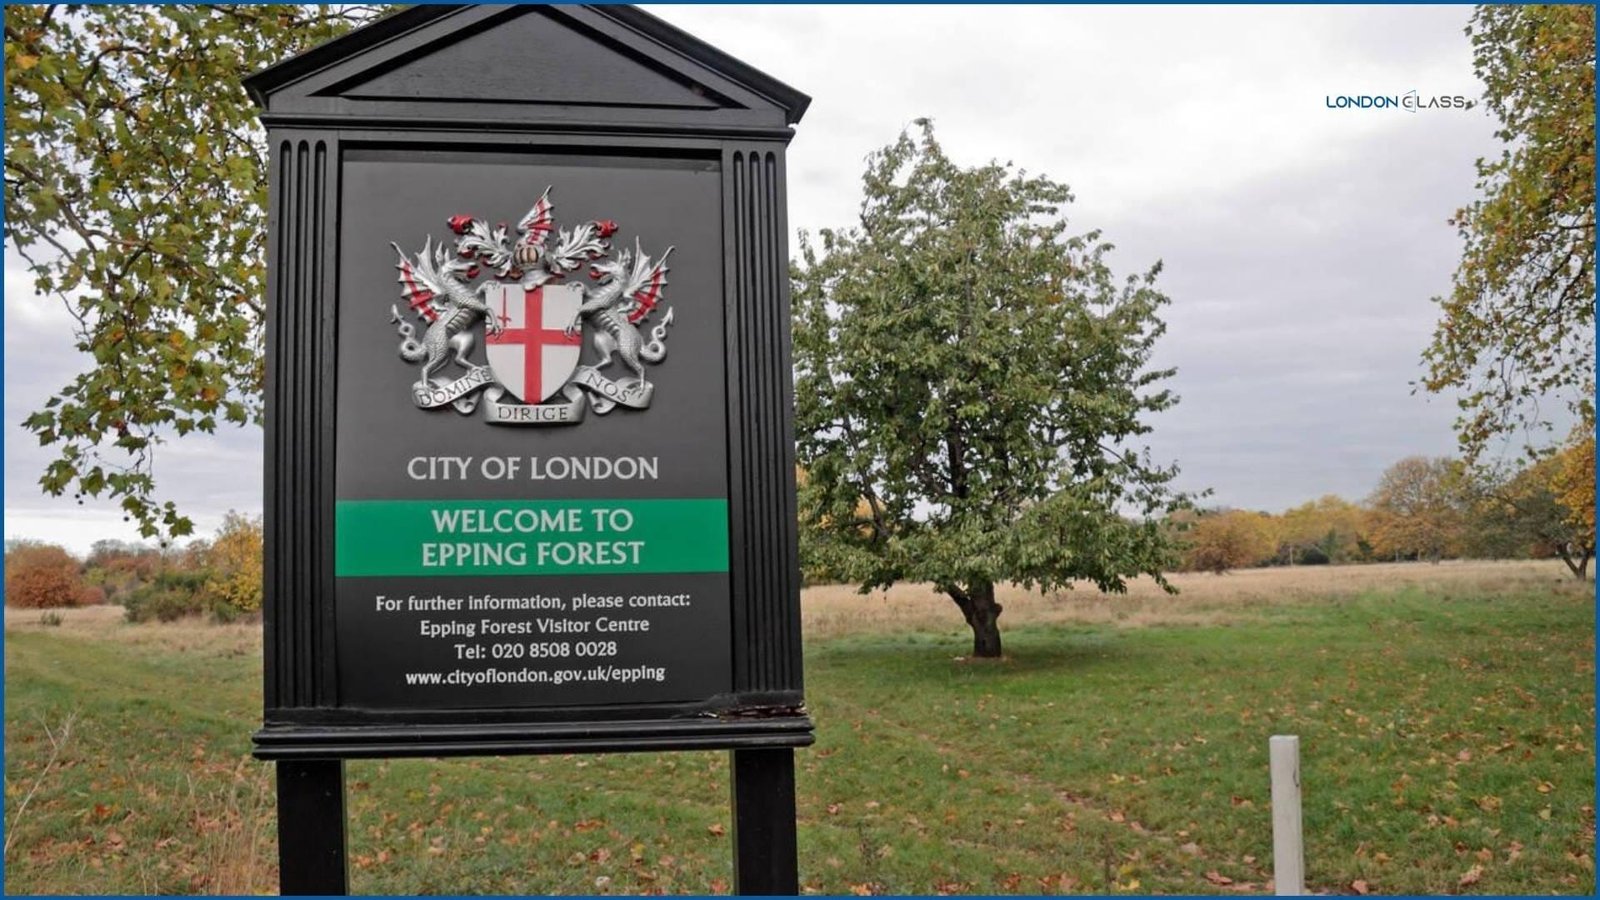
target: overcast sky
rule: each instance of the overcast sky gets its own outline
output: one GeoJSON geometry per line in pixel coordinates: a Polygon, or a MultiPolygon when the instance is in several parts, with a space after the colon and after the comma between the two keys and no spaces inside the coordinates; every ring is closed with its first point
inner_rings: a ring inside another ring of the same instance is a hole
{"type": "MultiPolygon", "coordinates": [[[[1474,159],[1498,150],[1484,109],[1329,109],[1325,97],[1342,95],[1480,95],[1463,29],[1471,7],[809,7],[651,6],[652,12],[814,97],[790,150],[790,225],[810,230],[854,223],[865,156],[921,116],[932,117],[947,152],[963,165],[1000,159],[1070,184],[1078,200],[1068,211],[1074,230],[1101,229],[1117,248],[1110,261],[1120,275],[1165,261],[1161,287],[1172,299],[1157,365],[1177,367],[1178,407],[1154,419],[1154,457],[1179,464],[1184,489],[1212,488],[1217,504],[1278,511],[1328,492],[1361,499],[1389,464],[1407,455],[1453,453],[1453,401],[1410,393],[1437,311],[1428,298],[1447,291],[1461,243],[1445,219],[1474,195],[1474,159]]],[[[8,246],[5,258],[5,528],[7,537],[38,536],[83,551],[99,537],[135,538],[111,502],[45,498],[35,484],[48,454],[18,424],[79,367],[62,312],[32,295],[31,281],[8,246]]],[[[166,444],[156,460],[162,499],[173,498],[207,531],[230,509],[260,511],[260,430],[251,429],[166,444]]]]}

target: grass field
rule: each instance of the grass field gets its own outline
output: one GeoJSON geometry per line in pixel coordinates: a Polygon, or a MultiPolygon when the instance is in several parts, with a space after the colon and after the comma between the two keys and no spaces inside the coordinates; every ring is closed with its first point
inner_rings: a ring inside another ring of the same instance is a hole
{"type": "MultiPolygon", "coordinates": [[[[1140,583],[1123,599],[1082,591],[1055,598],[1003,594],[1007,661],[967,661],[969,639],[951,604],[917,585],[862,597],[835,587],[806,592],[808,700],[819,727],[817,746],[798,752],[801,876],[807,891],[831,893],[1269,893],[1271,839],[1266,753],[1270,734],[1302,736],[1308,887],[1322,893],[1593,893],[1595,597],[1553,563],[1311,568],[1179,577],[1177,598],[1140,583]]],[[[259,628],[196,624],[125,626],[112,608],[69,611],[62,626],[41,625],[38,611],[6,613],[5,889],[11,893],[272,892],[276,878],[270,769],[248,758],[248,736],[259,720],[259,628]]],[[[362,762],[348,764],[353,890],[360,893],[608,893],[728,891],[730,866],[725,753],[362,762]]]]}

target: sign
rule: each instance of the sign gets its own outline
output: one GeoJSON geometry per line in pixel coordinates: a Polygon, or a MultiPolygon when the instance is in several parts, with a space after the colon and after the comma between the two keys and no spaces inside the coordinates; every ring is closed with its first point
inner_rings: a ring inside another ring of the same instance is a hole
{"type": "Polygon", "coordinates": [[[738,839],[739,888],[753,893],[794,890],[792,750],[813,741],[801,681],[784,182],[785,148],[809,98],[632,6],[423,6],[407,9],[251,76],[245,85],[261,108],[270,152],[266,417],[265,709],[254,752],[280,763],[280,838],[284,891],[344,889],[340,759],[367,757],[726,748],[734,751],[735,822],[763,820],[738,839]]]}
{"type": "Polygon", "coordinates": [[[718,183],[694,167],[612,165],[601,171],[555,154],[502,166],[480,186],[457,154],[363,155],[349,161],[340,246],[348,299],[339,304],[333,540],[335,645],[360,648],[361,664],[338,668],[340,702],[366,710],[549,708],[709,700],[734,694],[725,357],[726,328],[718,183]],[[565,207],[607,212],[567,224],[565,207]]]}

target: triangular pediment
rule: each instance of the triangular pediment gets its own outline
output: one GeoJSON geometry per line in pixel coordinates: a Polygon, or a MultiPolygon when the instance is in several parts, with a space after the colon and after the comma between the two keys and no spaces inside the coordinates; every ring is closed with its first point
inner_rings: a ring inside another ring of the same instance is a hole
{"type": "Polygon", "coordinates": [[[796,122],[810,98],[635,8],[626,6],[421,6],[408,9],[265,70],[247,79],[247,87],[269,114],[434,119],[588,120],[619,123],[636,119],[666,126],[676,120],[751,125],[796,122]]]}
{"type": "Polygon", "coordinates": [[[353,98],[452,100],[469,98],[507,103],[550,103],[568,105],[717,107],[738,104],[708,98],[708,89],[652,62],[604,35],[576,25],[569,17],[554,17],[542,8],[529,8],[483,23],[483,27],[452,35],[420,56],[396,60],[392,69],[366,73],[325,91],[353,98]]]}

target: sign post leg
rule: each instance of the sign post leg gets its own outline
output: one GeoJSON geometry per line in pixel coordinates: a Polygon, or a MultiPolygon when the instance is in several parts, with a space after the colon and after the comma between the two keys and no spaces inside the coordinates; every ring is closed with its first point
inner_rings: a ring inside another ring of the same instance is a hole
{"type": "Polygon", "coordinates": [[[280,894],[285,895],[346,895],[348,891],[346,856],[346,820],[343,760],[281,760],[277,764],[278,830],[280,875],[280,894]]]}
{"type": "Polygon", "coordinates": [[[793,749],[784,749],[731,750],[734,852],[734,891],[741,895],[798,895],[796,814],[793,749]]]}

